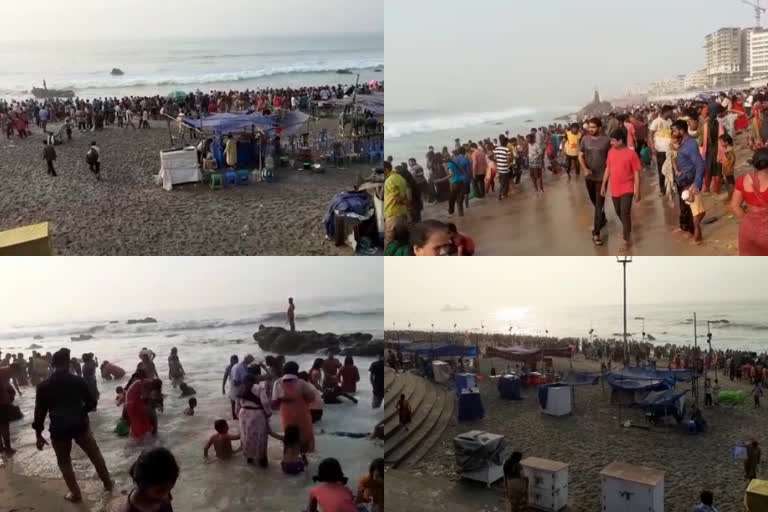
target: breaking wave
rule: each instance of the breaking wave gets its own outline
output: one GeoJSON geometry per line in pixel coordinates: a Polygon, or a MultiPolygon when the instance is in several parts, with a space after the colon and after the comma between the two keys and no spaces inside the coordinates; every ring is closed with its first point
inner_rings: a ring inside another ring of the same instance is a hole
{"type": "Polygon", "coordinates": [[[385,138],[393,139],[413,134],[465,128],[509,119],[532,115],[536,113],[536,109],[523,107],[497,112],[465,113],[431,117],[419,120],[399,121],[386,121],[385,126],[385,138]]]}
{"type": "MultiPolygon", "coordinates": [[[[63,327],[51,326],[43,326],[24,328],[19,328],[0,334],[0,339],[9,339],[30,338],[39,334],[45,339],[58,336],[72,336],[85,333],[96,336],[100,333],[117,334],[137,334],[159,332],[199,330],[274,323],[284,321],[286,317],[286,312],[272,312],[269,313],[234,319],[199,319],[168,322],[161,321],[154,323],[129,325],[122,321],[118,323],[98,323],[90,326],[76,325],[63,327]]],[[[360,317],[382,316],[384,311],[382,308],[355,310],[329,310],[307,313],[298,313],[295,317],[297,321],[302,321],[325,318],[360,317]]]]}

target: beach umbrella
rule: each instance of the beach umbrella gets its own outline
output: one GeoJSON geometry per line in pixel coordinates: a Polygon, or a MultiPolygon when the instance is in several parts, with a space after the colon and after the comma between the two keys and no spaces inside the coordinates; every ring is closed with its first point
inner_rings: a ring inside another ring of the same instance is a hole
{"type": "Polygon", "coordinates": [[[176,90],[174,91],[173,91],[168,94],[168,98],[172,99],[176,101],[181,101],[185,99],[187,95],[184,91],[176,90]]]}

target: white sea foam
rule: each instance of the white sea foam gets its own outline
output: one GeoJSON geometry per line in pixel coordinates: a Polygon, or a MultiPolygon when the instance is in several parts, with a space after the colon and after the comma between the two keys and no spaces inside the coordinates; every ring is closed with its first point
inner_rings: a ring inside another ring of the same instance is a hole
{"type": "Polygon", "coordinates": [[[385,126],[385,138],[394,139],[417,133],[424,133],[465,128],[525,116],[531,116],[537,113],[536,109],[525,107],[520,107],[503,111],[493,112],[467,113],[431,117],[417,120],[395,121],[386,121],[385,126]]]}

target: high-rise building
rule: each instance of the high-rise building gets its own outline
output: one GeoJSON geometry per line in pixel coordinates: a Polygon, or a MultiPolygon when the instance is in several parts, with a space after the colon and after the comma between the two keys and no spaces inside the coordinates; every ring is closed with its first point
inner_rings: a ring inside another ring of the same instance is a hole
{"type": "Polygon", "coordinates": [[[764,30],[754,30],[750,36],[750,79],[753,80],[768,77],[768,31],[764,30]]]}
{"type": "Polygon", "coordinates": [[[706,72],[710,79],[713,86],[734,85],[743,83],[749,72],[748,67],[748,59],[746,55],[746,50],[748,46],[749,33],[740,28],[726,27],[707,35],[705,39],[706,43],[706,72]]]}
{"type": "Polygon", "coordinates": [[[685,75],[684,84],[684,90],[700,90],[705,89],[709,87],[711,83],[710,78],[707,74],[706,69],[696,71],[692,72],[685,75]]]}

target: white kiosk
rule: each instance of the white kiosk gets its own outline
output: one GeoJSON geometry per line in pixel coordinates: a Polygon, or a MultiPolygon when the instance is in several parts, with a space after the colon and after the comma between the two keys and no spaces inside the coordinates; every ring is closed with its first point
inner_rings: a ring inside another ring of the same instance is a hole
{"type": "Polygon", "coordinates": [[[614,461],[603,469],[600,473],[602,482],[602,512],[664,512],[664,471],[651,468],[614,461]]]}

